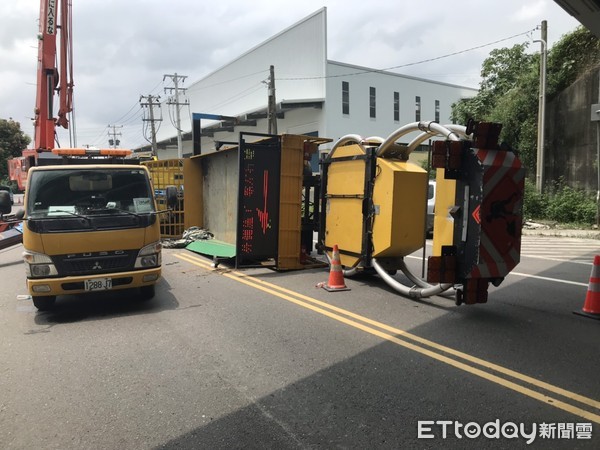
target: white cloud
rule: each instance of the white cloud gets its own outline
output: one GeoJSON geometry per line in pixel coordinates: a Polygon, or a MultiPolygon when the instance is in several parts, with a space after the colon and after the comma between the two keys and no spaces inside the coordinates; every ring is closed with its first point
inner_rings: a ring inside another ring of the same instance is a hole
{"type": "Polygon", "coordinates": [[[540,0],[532,2],[523,2],[519,8],[514,12],[513,18],[515,22],[522,22],[526,21],[529,22],[543,16],[547,9],[548,1],[540,0]]]}

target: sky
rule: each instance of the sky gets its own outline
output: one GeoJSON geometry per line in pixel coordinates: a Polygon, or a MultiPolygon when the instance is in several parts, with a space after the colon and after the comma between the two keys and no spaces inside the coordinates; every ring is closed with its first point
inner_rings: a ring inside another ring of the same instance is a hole
{"type": "MultiPolygon", "coordinates": [[[[194,0],[72,0],[73,19],[75,126],[78,146],[108,147],[108,132],[120,132],[121,147],[135,148],[148,143],[143,136],[142,109],[139,102],[141,95],[164,95],[170,80],[163,81],[164,74],[186,75],[188,85],[215,71],[235,58],[323,7],[327,7],[328,59],[376,69],[395,67],[394,72],[474,88],[479,88],[481,65],[492,49],[528,42],[530,52],[539,52],[540,23],[547,20],[549,48],[565,34],[574,30],[580,24],[552,0],[431,0],[425,4],[403,0],[304,0],[300,2],[284,0],[255,0],[251,2],[239,0],[202,1],[194,0]]],[[[20,123],[24,132],[33,138],[33,112],[35,101],[39,0],[17,0],[3,3],[0,19],[0,119],[12,119],[20,123]]],[[[70,146],[68,134],[59,133],[62,148],[70,146]]]]}

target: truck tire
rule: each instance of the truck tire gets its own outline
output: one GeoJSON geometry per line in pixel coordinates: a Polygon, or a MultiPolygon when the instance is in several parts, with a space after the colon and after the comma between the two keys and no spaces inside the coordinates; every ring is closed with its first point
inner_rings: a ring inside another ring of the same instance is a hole
{"type": "Polygon", "coordinates": [[[140,292],[142,301],[143,300],[148,300],[152,299],[155,295],[155,285],[153,284],[154,285],[149,285],[140,287],[140,292]]]}
{"type": "Polygon", "coordinates": [[[51,309],[54,305],[57,296],[32,296],[32,300],[35,307],[40,311],[47,311],[51,309]]]}

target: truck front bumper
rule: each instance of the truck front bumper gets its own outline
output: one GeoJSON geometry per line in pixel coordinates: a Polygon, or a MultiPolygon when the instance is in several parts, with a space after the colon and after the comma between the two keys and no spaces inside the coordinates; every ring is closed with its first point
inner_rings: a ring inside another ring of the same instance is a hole
{"type": "Polygon", "coordinates": [[[30,294],[34,296],[47,296],[77,294],[93,292],[111,291],[148,286],[156,283],[160,277],[161,273],[161,267],[148,269],[115,273],[92,275],[37,279],[27,278],[27,287],[30,294]],[[111,280],[107,283],[107,279],[111,280]]]}

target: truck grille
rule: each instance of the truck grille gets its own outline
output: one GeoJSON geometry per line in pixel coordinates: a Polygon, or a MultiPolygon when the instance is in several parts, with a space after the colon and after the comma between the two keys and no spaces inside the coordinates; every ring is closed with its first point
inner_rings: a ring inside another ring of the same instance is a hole
{"type": "Polygon", "coordinates": [[[74,254],[54,256],[52,259],[60,276],[75,275],[93,275],[117,271],[132,270],[134,267],[137,251],[127,250],[125,251],[97,252],[93,253],[74,254]]]}

